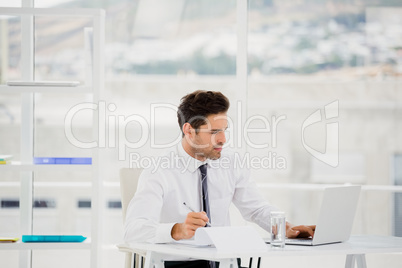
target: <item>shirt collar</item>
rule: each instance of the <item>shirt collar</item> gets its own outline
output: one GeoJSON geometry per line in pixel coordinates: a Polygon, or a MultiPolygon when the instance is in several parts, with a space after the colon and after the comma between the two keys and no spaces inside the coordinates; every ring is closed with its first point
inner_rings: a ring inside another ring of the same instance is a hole
{"type": "Polygon", "coordinates": [[[183,164],[186,170],[192,173],[196,171],[201,165],[208,164],[210,161],[210,159],[208,159],[204,161],[200,161],[197,159],[191,156],[185,151],[183,147],[182,143],[181,141],[178,145],[178,154],[180,158],[183,162],[183,164]]]}

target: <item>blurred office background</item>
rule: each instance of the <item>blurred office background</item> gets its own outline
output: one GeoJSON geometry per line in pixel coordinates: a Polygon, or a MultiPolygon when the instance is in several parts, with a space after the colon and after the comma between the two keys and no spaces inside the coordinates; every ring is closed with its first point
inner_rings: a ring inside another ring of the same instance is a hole
{"type": "MultiPolygon", "coordinates": [[[[244,126],[244,121],[238,119],[239,113],[253,119],[248,127],[257,129],[266,127],[265,117],[272,124],[272,118],[282,118],[275,132],[250,133],[247,137],[255,144],[238,143],[238,131],[231,139],[233,149],[255,158],[270,161],[270,167],[252,168],[252,175],[266,198],[284,210],[289,221],[298,224],[315,224],[324,185],[351,183],[363,185],[352,234],[402,235],[402,189],[402,148],[402,1],[395,0],[249,0],[248,17],[248,39],[237,40],[236,0],[170,0],[112,0],[59,1],[35,0],[35,7],[102,8],[106,10],[105,83],[104,100],[110,109],[105,110],[108,119],[138,115],[150,124],[145,126],[134,120],[120,130],[131,143],[142,143],[141,137],[147,136],[140,148],[126,148],[119,160],[118,139],[109,138],[106,145],[107,159],[103,164],[107,179],[104,186],[103,219],[104,267],[123,267],[124,254],[117,251],[115,245],[122,242],[123,235],[119,183],[119,169],[134,165],[129,156],[151,157],[164,151],[161,145],[175,143],[180,136],[175,111],[167,105],[177,105],[183,95],[198,89],[221,91],[232,100],[230,115],[234,122],[244,126]],[[339,163],[335,168],[313,157],[306,149],[302,142],[322,153],[326,151],[326,127],[328,123],[339,123],[339,163]],[[247,45],[248,57],[247,87],[239,89],[236,62],[239,41],[247,45]],[[323,120],[306,128],[302,139],[302,123],[317,110],[322,110],[323,120]],[[337,117],[325,120],[324,107],[334,102],[340,107],[337,117]],[[257,147],[266,143],[266,149],[257,147]]],[[[35,234],[77,234],[90,235],[90,176],[84,172],[35,172],[33,229],[35,234]]],[[[35,22],[35,79],[40,80],[84,80],[85,58],[83,29],[89,22],[83,19],[38,18],[35,22]]],[[[69,95],[35,94],[35,156],[88,156],[87,152],[75,147],[65,138],[64,123],[66,114],[86,96],[69,95]]],[[[20,45],[21,41],[20,19],[15,17],[0,17],[0,82],[21,79],[20,45]]],[[[19,235],[19,172],[0,173],[0,236],[19,235]]],[[[1,94],[0,99],[0,154],[13,154],[16,161],[19,157],[20,99],[16,94],[1,94]]],[[[89,267],[89,255],[84,251],[54,251],[33,252],[33,267],[89,267]]],[[[91,141],[91,113],[82,111],[73,121],[74,134],[80,141],[91,141]]],[[[267,268],[272,262],[287,267],[322,267],[322,259],[305,257],[301,259],[263,260],[262,265],[267,268]]],[[[368,267],[398,267],[402,261],[401,255],[367,255],[368,267]]],[[[0,261],[10,267],[18,267],[18,252],[0,252],[0,261]]],[[[344,265],[344,257],[322,256],[334,260],[325,267],[339,267],[344,265]]],[[[0,1],[0,7],[21,6],[20,1],[0,1]]],[[[233,224],[244,224],[234,210],[233,224]]],[[[116,133],[116,125],[108,121],[106,126],[116,133]]]]}

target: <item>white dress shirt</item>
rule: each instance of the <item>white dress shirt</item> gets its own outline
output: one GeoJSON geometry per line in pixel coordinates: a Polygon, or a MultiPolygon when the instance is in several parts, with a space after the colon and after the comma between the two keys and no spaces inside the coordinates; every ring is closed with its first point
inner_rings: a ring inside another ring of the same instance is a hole
{"type": "Polygon", "coordinates": [[[242,161],[236,160],[235,154],[227,149],[222,150],[221,159],[202,162],[188,155],[183,148],[181,142],[175,148],[157,160],[158,165],[145,169],[141,174],[136,194],[129,204],[127,209],[125,225],[125,239],[126,243],[135,242],[142,242],[161,243],[172,242],[171,231],[174,224],[183,222],[190,211],[183,202],[196,211],[201,211],[202,207],[201,192],[201,174],[197,167],[207,163],[208,191],[211,217],[210,221],[212,226],[230,226],[229,207],[232,201],[245,219],[256,223],[266,230],[269,230],[270,212],[277,209],[266,201],[260,194],[254,182],[249,179],[249,173],[247,169],[241,168],[242,161]]]}

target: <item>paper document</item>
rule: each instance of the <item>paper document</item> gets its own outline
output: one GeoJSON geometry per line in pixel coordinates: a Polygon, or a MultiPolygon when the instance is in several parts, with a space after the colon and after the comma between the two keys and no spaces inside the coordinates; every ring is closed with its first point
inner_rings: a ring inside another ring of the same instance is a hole
{"type": "Polygon", "coordinates": [[[175,244],[182,244],[187,246],[200,247],[213,247],[213,245],[209,243],[205,244],[200,243],[193,239],[184,239],[182,240],[174,241],[175,244]]]}
{"type": "Polygon", "coordinates": [[[225,251],[263,251],[267,250],[267,246],[261,237],[258,233],[253,227],[249,226],[245,226],[243,227],[218,227],[198,228],[196,232],[193,244],[202,246],[209,245],[214,245],[218,250],[225,251]]]}

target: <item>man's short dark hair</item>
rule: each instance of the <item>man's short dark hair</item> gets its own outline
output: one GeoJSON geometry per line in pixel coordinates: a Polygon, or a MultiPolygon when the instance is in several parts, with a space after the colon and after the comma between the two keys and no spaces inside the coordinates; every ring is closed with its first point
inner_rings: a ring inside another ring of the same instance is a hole
{"type": "Polygon", "coordinates": [[[183,124],[188,123],[196,130],[197,134],[200,126],[206,124],[206,119],[209,115],[214,114],[224,113],[228,111],[230,104],[228,98],[220,92],[198,90],[185,96],[181,99],[181,103],[178,108],[177,117],[178,115],[178,121],[181,131],[183,131],[183,124]]]}

